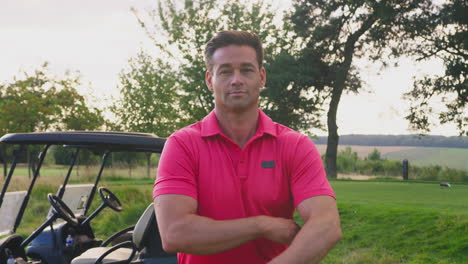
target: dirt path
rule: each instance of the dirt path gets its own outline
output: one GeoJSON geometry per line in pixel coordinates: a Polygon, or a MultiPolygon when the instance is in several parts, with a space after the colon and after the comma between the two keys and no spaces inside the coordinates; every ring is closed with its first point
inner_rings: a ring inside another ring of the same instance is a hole
{"type": "Polygon", "coordinates": [[[365,180],[377,178],[377,176],[362,175],[346,174],[338,174],[338,179],[344,179],[361,180],[365,180]]]}

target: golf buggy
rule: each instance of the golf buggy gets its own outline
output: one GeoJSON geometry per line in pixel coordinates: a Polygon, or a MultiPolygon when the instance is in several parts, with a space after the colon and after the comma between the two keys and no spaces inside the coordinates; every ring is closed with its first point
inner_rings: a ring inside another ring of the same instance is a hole
{"type": "Polygon", "coordinates": [[[26,133],[8,134],[0,138],[0,143],[19,145],[19,149],[14,151],[13,160],[0,194],[0,235],[7,235],[0,240],[0,264],[21,263],[46,263],[53,264],[72,263],[76,264],[89,263],[177,263],[176,256],[163,251],[155,217],[153,206],[149,205],[136,225],[125,229],[113,235],[103,242],[95,238],[90,222],[95,217],[106,207],[118,211],[122,211],[122,206],[118,198],[109,190],[98,185],[110,153],[115,152],[146,152],[161,153],[165,140],[150,134],[114,132],[45,132],[43,133],[26,133]],[[56,194],[48,194],[47,198],[52,207],[44,223],[25,239],[14,232],[20,224],[29,201],[47,151],[53,145],[61,145],[74,150],[69,168],[62,184],[56,194]],[[39,160],[27,190],[7,192],[21,153],[27,145],[44,145],[43,149],[39,156],[39,160]],[[93,184],[68,184],[72,171],[77,159],[79,151],[84,148],[97,153],[103,153],[99,171],[93,184]],[[86,216],[97,191],[103,203],[93,212],[86,216]],[[57,222],[58,218],[65,222],[57,222]],[[112,243],[114,247],[106,247],[112,243]]]}

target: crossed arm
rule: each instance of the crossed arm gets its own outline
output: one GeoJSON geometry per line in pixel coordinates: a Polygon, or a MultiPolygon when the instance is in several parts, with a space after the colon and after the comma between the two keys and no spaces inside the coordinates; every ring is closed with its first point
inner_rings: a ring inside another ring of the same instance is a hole
{"type": "Polygon", "coordinates": [[[239,246],[243,244],[261,237],[284,244],[290,244],[289,248],[271,262],[272,263],[318,263],[341,237],[341,232],[338,213],[335,200],[328,196],[319,196],[306,199],[298,206],[298,210],[305,223],[301,230],[293,220],[268,216],[259,216],[230,220],[224,220],[220,221],[197,215],[197,201],[189,196],[167,194],[156,197],[154,201],[155,211],[162,239],[164,250],[168,252],[177,252],[200,255],[216,254],[239,246]]]}
{"type": "Polygon", "coordinates": [[[300,215],[304,221],[304,225],[295,237],[288,249],[276,258],[272,260],[269,264],[291,263],[297,263],[312,264],[319,263],[321,259],[325,256],[342,237],[340,225],[340,221],[335,199],[329,196],[319,196],[306,199],[300,203],[297,209],[300,215]]]}

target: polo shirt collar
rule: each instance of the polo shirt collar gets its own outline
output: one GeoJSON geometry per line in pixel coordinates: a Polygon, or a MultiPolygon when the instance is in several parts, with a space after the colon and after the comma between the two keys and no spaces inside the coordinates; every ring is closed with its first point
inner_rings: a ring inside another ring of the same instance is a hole
{"type": "Polygon", "coordinates": [[[259,132],[263,134],[264,133],[268,134],[272,136],[277,137],[277,132],[275,124],[270,117],[266,115],[263,111],[259,109],[259,125],[257,130],[257,134],[259,132]]]}
{"type": "MultiPolygon", "coordinates": [[[[218,134],[222,135],[223,134],[221,130],[214,109],[201,121],[201,137],[208,137],[213,136],[218,134]]],[[[267,116],[264,112],[259,109],[259,125],[255,134],[256,135],[262,135],[266,133],[275,137],[277,136],[277,132],[275,128],[275,125],[271,118],[267,116]]]]}
{"type": "Polygon", "coordinates": [[[222,132],[219,126],[216,115],[214,110],[213,110],[200,122],[201,126],[201,136],[203,137],[207,137],[212,136],[218,134],[222,134],[222,132]]]}

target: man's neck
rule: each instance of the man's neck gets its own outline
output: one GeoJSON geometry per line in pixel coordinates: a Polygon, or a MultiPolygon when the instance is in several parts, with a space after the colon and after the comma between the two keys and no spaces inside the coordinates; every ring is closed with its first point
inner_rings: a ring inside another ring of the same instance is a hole
{"type": "Polygon", "coordinates": [[[225,135],[236,143],[239,147],[244,148],[247,143],[253,136],[257,130],[259,114],[258,113],[258,109],[256,108],[243,112],[231,112],[223,111],[215,107],[216,116],[222,131],[225,135]]]}

